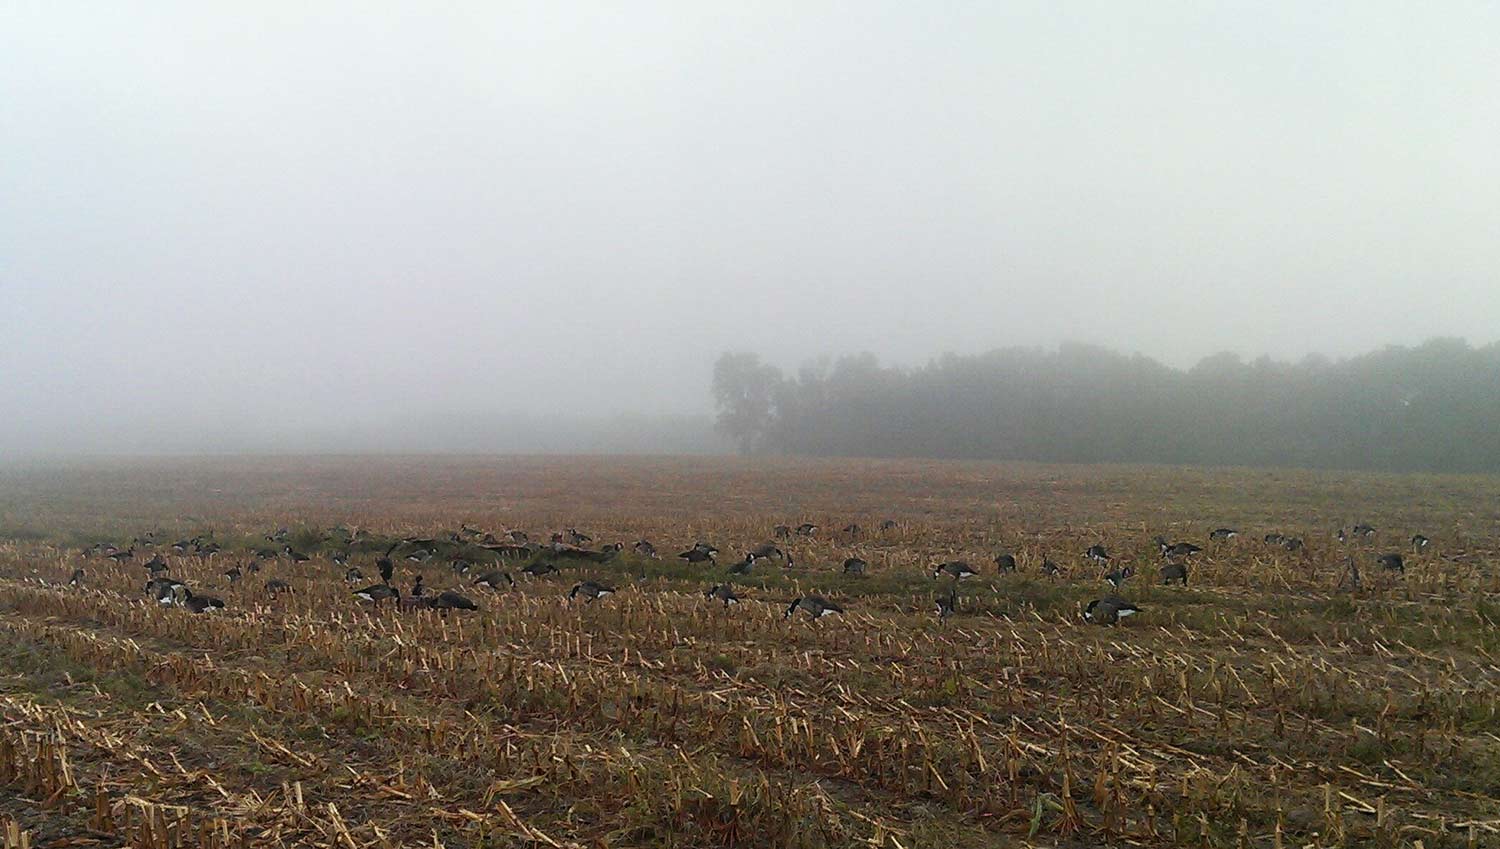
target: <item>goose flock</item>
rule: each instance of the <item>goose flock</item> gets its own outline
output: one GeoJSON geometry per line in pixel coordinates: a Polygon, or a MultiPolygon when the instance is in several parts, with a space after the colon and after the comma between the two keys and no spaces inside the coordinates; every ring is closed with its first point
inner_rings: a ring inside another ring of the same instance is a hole
{"type": "MultiPolygon", "coordinates": [[[[627,549],[620,541],[593,546],[593,537],[571,526],[550,535],[547,544],[535,544],[527,532],[512,529],[497,535],[462,523],[459,531],[432,537],[375,538],[363,530],[336,527],[316,538],[298,537],[307,549],[321,551],[317,556],[298,550],[287,527],[265,535],[271,546],[249,547],[250,559],[237,562],[221,573],[231,585],[260,570],[264,560],[303,566],[322,556],[344,571],[353,601],[374,608],[390,607],[398,610],[475,611],[481,606],[464,592],[508,590],[518,581],[503,565],[506,560],[527,561],[517,571],[528,580],[560,573],[560,564],[609,564],[627,549]],[[455,585],[432,592],[419,570],[405,592],[396,583],[397,562],[413,563],[418,569],[445,562],[455,585]],[[381,579],[366,585],[365,571],[349,562],[361,551],[377,555],[369,562],[381,579]]],[[[146,571],[144,594],[152,603],[207,614],[227,607],[223,599],[171,577],[167,553],[205,559],[226,555],[224,545],[205,534],[162,545],[149,532],[122,547],[100,542],[83,550],[84,557],[99,557],[123,567],[150,553],[139,565],[146,571]]],[[[1079,613],[1084,622],[1111,627],[1143,610],[1121,595],[1137,572],[1138,559],[1128,562],[1112,555],[1101,542],[1083,550],[1078,560],[1110,587],[1108,593],[1085,604],[1079,613]]],[[[725,577],[703,591],[704,598],[728,608],[745,600],[731,583],[765,561],[791,570],[796,561],[786,541],[818,534],[818,525],[807,521],[798,525],[777,524],[770,531],[774,540],[752,545],[725,569],[725,577]]],[[[1149,540],[1161,558],[1157,573],[1162,585],[1188,586],[1191,561],[1206,550],[1196,543],[1158,535],[1149,540]]],[[[947,579],[948,586],[931,597],[939,620],[959,614],[958,584],[982,573],[965,560],[946,560],[929,565],[931,580],[947,579]]],[[[820,595],[802,594],[788,601],[782,619],[790,619],[800,611],[813,621],[846,612],[843,604],[820,595]]],[[[617,587],[586,577],[570,586],[565,598],[590,604],[618,593],[617,587]]],[[[715,569],[721,549],[700,539],[675,556],[684,563],[715,569]]],[[[1380,571],[1403,575],[1409,559],[1402,551],[1386,551],[1368,560],[1380,571]]],[[[1303,538],[1272,532],[1261,537],[1262,543],[1291,552],[1306,552],[1303,538]]],[[[1362,522],[1334,534],[1341,544],[1370,541],[1377,531],[1362,522]]],[[[992,559],[995,575],[1018,573],[1022,564],[1012,552],[1000,550],[992,559]]],[[[842,575],[859,578],[868,574],[869,562],[853,554],[842,560],[842,575]]],[[[1050,580],[1065,577],[1066,571],[1043,552],[1037,571],[1050,580]]],[[[1223,545],[1241,536],[1234,528],[1218,527],[1207,533],[1208,545],[1223,545]]],[[[1361,577],[1354,553],[1350,554],[1339,586],[1359,586],[1361,577]]],[[[659,560],[658,547],[643,538],[629,548],[641,560],[659,560]]],[[[274,576],[263,583],[268,598],[294,591],[291,582],[274,576]]],[[[1412,553],[1427,552],[1432,540],[1420,533],[1409,537],[1412,553]]],[[[835,536],[852,543],[863,532],[857,523],[849,523],[835,536]]],[[[87,571],[77,567],[67,583],[75,587],[85,584],[87,571]]],[[[877,525],[881,534],[899,527],[891,519],[877,525]]]]}

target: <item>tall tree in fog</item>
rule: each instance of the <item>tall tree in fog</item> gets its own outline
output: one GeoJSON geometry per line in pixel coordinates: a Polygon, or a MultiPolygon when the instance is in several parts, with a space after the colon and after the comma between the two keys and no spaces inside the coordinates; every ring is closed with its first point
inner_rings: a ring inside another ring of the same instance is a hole
{"type": "Polygon", "coordinates": [[[752,453],[762,446],[767,432],[773,420],[773,403],[783,379],[779,369],[762,362],[755,353],[726,353],[720,356],[714,367],[713,392],[718,413],[717,429],[737,442],[742,453],[752,453]]]}

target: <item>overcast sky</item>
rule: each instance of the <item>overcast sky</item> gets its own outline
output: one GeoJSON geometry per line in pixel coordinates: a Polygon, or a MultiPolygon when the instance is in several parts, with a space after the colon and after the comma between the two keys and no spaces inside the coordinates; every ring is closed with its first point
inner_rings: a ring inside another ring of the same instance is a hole
{"type": "Polygon", "coordinates": [[[705,412],[712,358],[723,349],[751,349],[788,368],[814,356],[871,350],[888,362],[918,364],[940,353],[1085,340],[1184,366],[1218,350],[1296,358],[1313,351],[1340,356],[1447,334],[1486,344],[1500,337],[1500,11],[1494,3],[807,3],[0,3],[0,437],[21,444],[92,423],[172,420],[179,427],[318,426],[412,409],[705,412]]]}

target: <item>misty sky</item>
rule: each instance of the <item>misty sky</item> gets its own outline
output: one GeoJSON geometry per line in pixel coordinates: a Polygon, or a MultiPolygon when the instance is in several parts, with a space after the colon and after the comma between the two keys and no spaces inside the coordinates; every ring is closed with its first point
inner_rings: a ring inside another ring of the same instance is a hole
{"type": "Polygon", "coordinates": [[[1341,356],[1445,334],[1491,343],[1500,326],[1500,5],[1475,3],[1048,3],[406,3],[0,3],[0,444],[47,443],[85,426],[310,427],[437,410],[706,412],[712,358],[724,348],[756,350],[787,368],[818,355],[872,350],[888,362],[919,364],[941,353],[1086,340],[1184,366],[1220,349],[1293,358],[1315,351],[1341,356]]]}

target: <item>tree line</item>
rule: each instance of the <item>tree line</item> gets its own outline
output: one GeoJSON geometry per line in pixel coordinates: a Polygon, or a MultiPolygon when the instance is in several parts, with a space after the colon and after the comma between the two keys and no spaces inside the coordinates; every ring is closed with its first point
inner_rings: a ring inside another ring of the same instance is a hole
{"type": "Polygon", "coordinates": [[[1229,352],[1210,356],[1186,371],[1086,344],[1065,344],[1056,349],[1008,348],[970,356],[948,354],[916,369],[883,366],[869,353],[810,363],[789,376],[752,353],[725,353],[716,361],[713,382],[718,428],[744,451],[820,455],[1277,466],[1395,471],[1500,472],[1500,343],[1476,348],[1456,339],[1434,339],[1416,347],[1391,347],[1341,361],[1313,355],[1293,364],[1264,357],[1248,362],[1229,352]]]}

